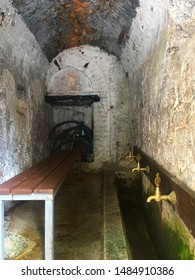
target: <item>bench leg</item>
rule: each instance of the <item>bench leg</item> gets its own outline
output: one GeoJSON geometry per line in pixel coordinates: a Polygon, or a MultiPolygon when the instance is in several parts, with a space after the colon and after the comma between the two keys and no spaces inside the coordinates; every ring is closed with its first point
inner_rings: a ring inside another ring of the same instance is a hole
{"type": "Polygon", "coordinates": [[[4,201],[0,200],[0,260],[3,260],[4,258],[4,201]]]}
{"type": "Polygon", "coordinates": [[[53,260],[54,258],[54,200],[46,200],[45,203],[45,260],[53,260]]]}
{"type": "Polygon", "coordinates": [[[81,177],[81,158],[80,156],[77,162],[78,167],[77,165],[78,168],[78,178],[80,181],[81,177]]]}

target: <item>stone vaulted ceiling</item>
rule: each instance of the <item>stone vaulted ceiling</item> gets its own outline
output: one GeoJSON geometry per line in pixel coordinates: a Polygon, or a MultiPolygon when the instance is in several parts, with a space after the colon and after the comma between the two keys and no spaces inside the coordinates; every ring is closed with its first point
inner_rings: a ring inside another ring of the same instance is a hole
{"type": "Polygon", "coordinates": [[[127,38],[128,32],[131,26],[132,20],[136,15],[136,8],[139,7],[139,0],[58,0],[13,0],[12,2],[27,25],[38,41],[44,53],[45,53],[49,60],[53,59],[57,54],[65,49],[85,44],[90,44],[102,48],[109,53],[120,55],[121,48],[127,38]]]}

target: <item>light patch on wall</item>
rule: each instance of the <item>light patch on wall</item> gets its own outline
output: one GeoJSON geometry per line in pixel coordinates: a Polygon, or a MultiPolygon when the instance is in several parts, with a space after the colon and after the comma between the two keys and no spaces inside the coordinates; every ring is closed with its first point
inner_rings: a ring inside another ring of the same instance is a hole
{"type": "Polygon", "coordinates": [[[48,92],[53,95],[68,94],[78,94],[85,93],[93,91],[92,84],[91,80],[90,79],[84,72],[72,67],[65,67],[59,71],[54,74],[51,78],[48,84],[47,89],[48,92]]]}

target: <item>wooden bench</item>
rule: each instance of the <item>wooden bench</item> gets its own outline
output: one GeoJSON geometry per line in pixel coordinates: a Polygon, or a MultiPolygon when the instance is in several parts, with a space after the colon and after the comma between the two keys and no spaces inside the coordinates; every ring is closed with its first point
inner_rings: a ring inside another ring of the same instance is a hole
{"type": "Polygon", "coordinates": [[[78,164],[78,177],[80,178],[81,153],[78,151],[60,151],[48,157],[32,167],[15,176],[4,183],[0,184],[0,259],[4,259],[4,201],[41,200],[45,200],[45,259],[50,260],[54,259],[54,198],[72,166],[76,161],[78,164]]]}

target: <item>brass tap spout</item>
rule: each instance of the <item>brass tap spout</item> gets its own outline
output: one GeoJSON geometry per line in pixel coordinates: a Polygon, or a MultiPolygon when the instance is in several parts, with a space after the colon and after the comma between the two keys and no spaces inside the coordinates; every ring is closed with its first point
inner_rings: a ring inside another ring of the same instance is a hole
{"type": "Polygon", "coordinates": [[[132,150],[130,150],[128,155],[124,158],[129,159],[135,158],[136,157],[132,155],[134,154],[130,151],[132,150]]]}
{"type": "Polygon", "coordinates": [[[149,173],[149,166],[144,167],[146,168],[141,168],[140,163],[141,158],[140,154],[139,154],[135,156],[136,159],[138,163],[137,162],[137,167],[132,169],[132,172],[139,171],[137,172],[143,171],[147,171],[145,172],[149,173]]]}
{"type": "Polygon", "coordinates": [[[153,200],[157,201],[157,199],[156,195],[151,195],[153,196],[149,196],[147,199],[148,204],[149,203],[153,200]]]}
{"type": "Polygon", "coordinates": [[[155,195],[150,196],[147,198],[147,202],[149,203],[153,200],[157,201],[155,202],[160,202],[162,200],[168,200],[173,203],[177,202],[176,201],[176,195],[174,191],[173,191],[168,195],[161,195],[160,188],[161,179],[159,173],[157,173],[155,178],[154,182],[156,186],[155,193],[155,195]]]}

